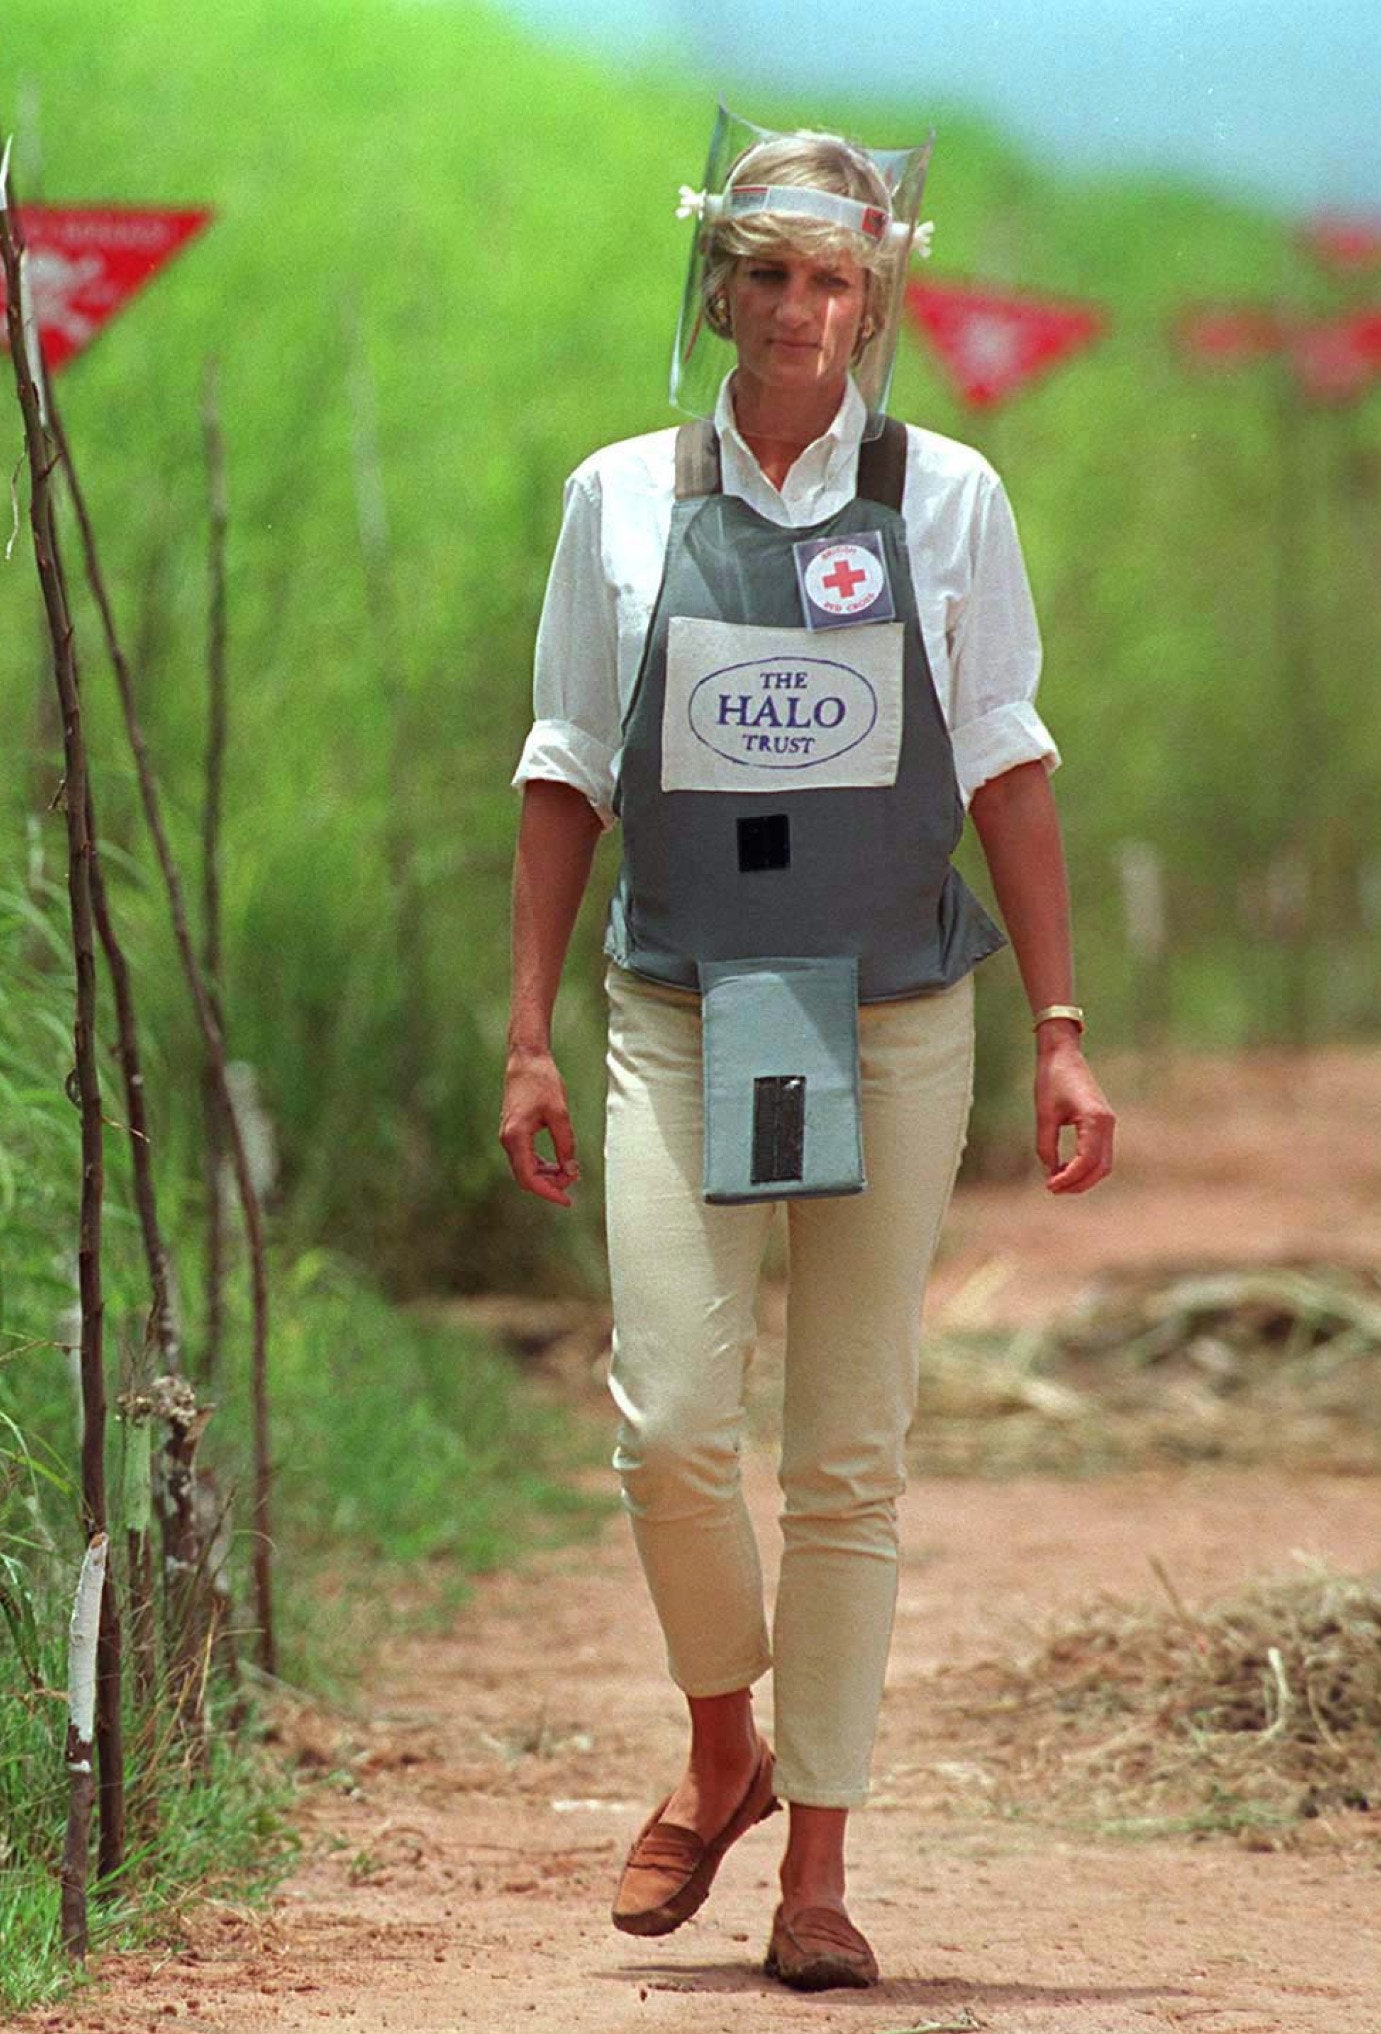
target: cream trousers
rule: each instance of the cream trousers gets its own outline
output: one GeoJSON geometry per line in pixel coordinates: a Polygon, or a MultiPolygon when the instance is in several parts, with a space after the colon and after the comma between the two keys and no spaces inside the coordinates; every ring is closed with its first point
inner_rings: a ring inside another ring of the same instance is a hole
{"type": "Polygon", "coordinates": [[[896,1500],[904,1486],[904,1443],[915,1405],[924,1286],[963,1146],[972,1090],[973,978],[935,994],[862,1008],[860,1019],[866,1192],[855,1196],[789,1201],[789,1286],[781,1458],[783,1552],[769,1647],[759,1553],[741,1492],[739,1459],[755,1294],[774,1204],[708,1205],[701,1195],[702,1104],[699,999],[611,968],[606,1178],[614,1331],[610,1386],[622,1419],[614,1460],[675,1680],[687,1695],[708,1696],[747,1687],[773,1666],[778,1792],[786,1801],[849,1808],[865,1799],[895,1605],[897,1568],[896,1500]]]}

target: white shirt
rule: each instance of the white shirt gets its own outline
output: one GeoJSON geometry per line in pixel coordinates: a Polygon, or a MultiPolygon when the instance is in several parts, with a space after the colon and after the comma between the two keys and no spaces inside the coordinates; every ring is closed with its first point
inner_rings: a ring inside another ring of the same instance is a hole
{"type": "MultiPolygon", "coordinates": [[[[662,573],[675,495],[674,427],[606,446],[581,463],[566,484],[563,517],[536,639],[533,723],[513,782],[550,778],[578,787],[609,826],[622,734],[662,573]]],[[[959,785],[966,803],[982,782],[1034,759],[1056,768],[1059,754],[1033,703],[1041,662],[1040,640],[1014,520],[1001,481],[977,450],[910,424],[902,510],[921,626],[938,700],[951,736],[959,785]]],[[[778,492],[736,428],[727,378],[717,408],[723,487],[782,528],[817,524],[854,497],[865,407],[852,382],[831,427],[801,453],[778,492]]]]}

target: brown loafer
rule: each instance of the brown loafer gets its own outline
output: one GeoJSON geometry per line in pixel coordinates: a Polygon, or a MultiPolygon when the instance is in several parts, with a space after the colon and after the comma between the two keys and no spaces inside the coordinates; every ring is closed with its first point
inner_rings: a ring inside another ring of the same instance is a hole
{"type": "Polygon", "coordinates": [[[837,1910],[825,1907],[802,1908],[788,1923],[778,1905],[764,1965],[765,1972],[790,1987],[807,1992],[839,1987],[867,1988],[879,1983],[879,1970],[873,1951],[863,1935],[837,1910]]]}
{"type": "Polygon", "coordinates": [[[722,1857],[736,1839],[779,1807],[773,1792],[774,1755],[763,1742],[753,1774],[738,1805],[714,1839],[705,1840],[690,1828],[660,1820],[670,1796],[658,1806],[635,1840],[627,1856],[612,1910],[613,1924],[622,1931],[641,1936],[663,1935],[676,1929],[703,1905],[722,1857]]]}

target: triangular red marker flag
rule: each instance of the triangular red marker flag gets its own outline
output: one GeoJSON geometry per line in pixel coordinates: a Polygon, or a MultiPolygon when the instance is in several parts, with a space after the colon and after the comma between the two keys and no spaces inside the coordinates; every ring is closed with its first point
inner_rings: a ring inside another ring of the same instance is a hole
{"type": "Polygon", "coordinates": [[[1352,274],[1365,273],[1381,265],[1381,217],[1351,218],[1342,215],[1324,214],[1306,223],[1301,230],[1302,243],[1320,263],[1336,272],[1352,274]]]}
{"type": "Polygon", "coordinates": [[[1180,348],[1201,366],[1239,366],[1277,352],[1285,341],[1281,320],[1271,309],[1249,305],[1200,306],[1183,313],[1174,329],[1180,348]]]}
{"type": "Polygon", "coordinates": [[[1288,352],[1294,372],[1306,394],[1319,402],[1344,402],[1360,397],[1381,374],[1381,310],[1369,310],[1327,321],[1298,327],[1288,337],[1288,352]]]}
{"type": "MultiPolygon", "coordinates": [[[[27,273],[46,369],[54,374],[86,347],[98,332],[212,217],[210,210],[140,210],[119,207],[69,208],[44,205],[21,205],[17,212],[27,250],[27,273]]],[[[4,282],[0,276],[0,308],[4,303],[4,282]]]]}
{"type": "Polygon", "coordinates": [[[916,282],[907,288],[906,303],[910,315],[950,373],[965,401],[976,407],[995,405],[1101,335],[1106,321],[1091,307],[967,286],[916,282]]]}

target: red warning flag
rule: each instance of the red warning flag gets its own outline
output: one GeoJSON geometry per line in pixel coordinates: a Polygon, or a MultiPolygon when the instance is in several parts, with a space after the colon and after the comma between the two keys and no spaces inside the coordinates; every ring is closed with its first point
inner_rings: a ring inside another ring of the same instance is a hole
{"type": "Polygon", "coordinates": [[[1271,310],[1256,306],[1199,306],[1182,313],[1174,329],[1179,346],[1197,365],[1233,367],[1242,365],[1279,351],[1285,339],[1281,319],[1271,310]]]}
{"type": "Polygon", "coordinates": [[[1324,214],[1306,223],[1301,230],[1301,239],[1308,252],[1324,266],[1338,273],[1363,274],[1381,266],[1381,217],[1354,218],[1333,214],[1324,214]]]}
{"type": "Polygon", "coordinates": [[[1291,366],[1304,392],[1318,402],[1345,402],[1360,397],[1381,374],[1381,309],[1374,309],[1296,328],[1287,341],[1291,366]]]}
{"type": "Polygon", "coordinates": [[[1091,342],[1106,328],[1102,314],[1089,306],[1018,296],[975,287],[917,282],[907,287],[906,304],[911,318],[949,372],[965,401],[976,408],[995,405],[1091,342]]]}
{"type": "MultiPolygon", "coordinates": [[[[18,215],[27,251],[27,273],[45,365],[51,375],[86,348],[97,332],[213,217],[209,210],[153,211],[111,207],[69,208],[41,205],[21,205],[18,215]]],[[[4,281],[0,276],[0,308],[4,303],[4,281]]]]}

